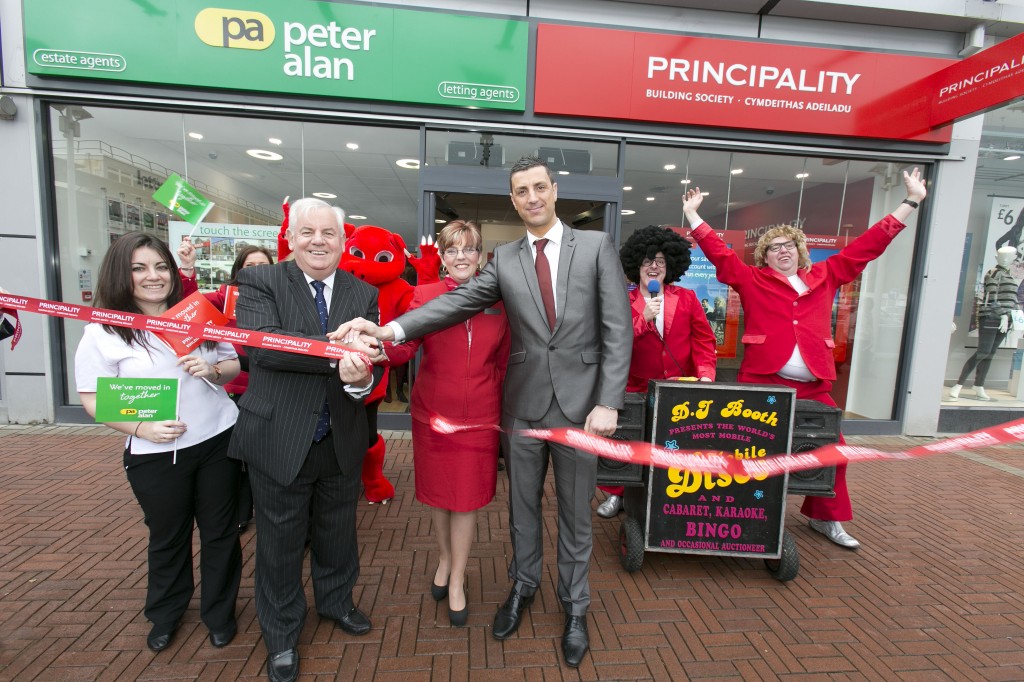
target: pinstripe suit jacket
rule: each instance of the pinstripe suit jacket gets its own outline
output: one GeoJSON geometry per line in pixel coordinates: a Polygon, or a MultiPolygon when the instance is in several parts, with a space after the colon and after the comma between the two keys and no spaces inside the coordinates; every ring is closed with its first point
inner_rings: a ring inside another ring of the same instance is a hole
{"type": "MultiPolygon", "coordinates": [[[[233,433],[229,456],[255,467],[282,485],[288,485],[295,479],[307,455],[325,396],[330,408],[335,451],[342,473],[352,475],[361,465],[368,438],[363,400],[353,400],[345,391],[337,371],[329,359],[250,347],[249,388],[239,401],[240,414],[233,433]]],[[[238,274],[239,294],[236,310],[238,326],[242,328],[322,341],[327,340],[321,331],[312,290],[298,266],[293,261],[275,265],[241,269],[238,274]]],[[[378,318],[377,289],[337,269],[329,312],[328,329],[336,329],[342,322],[358,317],[374,320],[378,318]]],[[[383,370],[375,367],[374,381],[379,382],[383,370]]]]}

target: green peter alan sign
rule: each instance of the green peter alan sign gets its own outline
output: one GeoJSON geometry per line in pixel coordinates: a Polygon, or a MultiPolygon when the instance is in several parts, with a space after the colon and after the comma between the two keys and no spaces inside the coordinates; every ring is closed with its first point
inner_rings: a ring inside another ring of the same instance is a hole
{"type": "Polygon", "coordinates": [[[99,378],[97,384],[95,421],[101,423],[176,420],[178,411],[178,378],[129,379],[114,377],[112,378],[99,378]]]}
{"type": "Polygon", "coordinates": [[[172,0],[156,3],[133,0],[91,0],[82,3],[63,0],[23,0],[27,71],[38,76],[103,79],[174,85],[523,111],[528,43],[528,23],[521,21],[305,0],[172,0]]]}

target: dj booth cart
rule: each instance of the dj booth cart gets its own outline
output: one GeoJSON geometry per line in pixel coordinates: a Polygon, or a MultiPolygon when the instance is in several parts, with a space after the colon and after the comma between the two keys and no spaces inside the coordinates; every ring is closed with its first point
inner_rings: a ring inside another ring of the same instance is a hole
{"type": "MultiPolygon", "coordinates": [[[[623,521],[620,530],[620,561],[628,572],[640,570],[646,551],[762,558],[770,575],[783,582],[795,578],[799,570],[799,557],[795,540],[784,528],[786,493],[833,496],[834,468],[801,472],[799,477],[782,476],[745,480],[603,460],[599,461],[598,484],[625,486],[623,521]]],[[[651,381],[648,394],[628,394],[614,438],[652,443],[667,449],[733,452],[734,456],[755,459],[789,452],[810,450],[838,439],[840,411],[812,401],[797,401],[793,389],[772,385],[651,381]]]]}

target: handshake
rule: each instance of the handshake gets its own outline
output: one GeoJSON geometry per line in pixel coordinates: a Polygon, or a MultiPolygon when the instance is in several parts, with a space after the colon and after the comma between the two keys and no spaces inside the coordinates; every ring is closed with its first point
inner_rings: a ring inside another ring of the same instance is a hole
{"type": "Polygon", "coordinates": [[[387,357],[380,339],[384,335],[393,336],[389,327],[380,327],[362,318],[356,318],[343,324],[336,330],[327,334],[328,340],[333,343],[340,343],[353,352],[345,354],[338,362],[338,373],[343,383],[356,387],[365,387],[372,383],[372,364],[378,364],[386,361],[387,357]]]}
{"type": "Polygon", "coordinates": [[[336,330],[327,334],[327,338],[332,342],[341,343],[355,351],[365,354],[374,363],[379,363],[387,360],[382,341],[394,340],[394,333],[391,327],[385,326],[380,326],[362,318],[355,318],[344,323],[336,330]]]}

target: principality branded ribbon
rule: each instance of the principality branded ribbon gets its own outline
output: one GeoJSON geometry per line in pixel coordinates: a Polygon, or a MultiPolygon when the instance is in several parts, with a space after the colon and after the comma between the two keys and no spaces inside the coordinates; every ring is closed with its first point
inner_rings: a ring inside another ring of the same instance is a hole
{"type": "MultiPolygon", "coordinates": [[[[853,462],[881,459],[903,460],[1024,441],[1024,418],[898,452],[887,452],[863,446],[831,444],[811,451],[776,455],[755,459],[738,459],[728,452],[672,449],[644,442],[619,440],[597,436],[575,428],[533,429],[518,431],[520,435],[558,443],[621,462],[706,473],[762,477],[853,462]]],[[[199,324],[9,294],[0,294],[0,310],[17,320],[17,310],[149,331],[199,337],[206,340],[335,359],[354,353],[367,365],[371,364],[369,357],[360,351],[322,341],[213,325],[199,324]]],[[[497,424],[472,424],[456,422],[435,414],[430,420],[431,428],[441,433],[481,430],[502,430],[497,424]]]]}
{"type": "Polygon", "coordinates": [[[350,353],[355,354],[367,365],[372,363],[365,353],[342,345],[316,340],[222,326],[189,323],[183,321],[104,309],[9,294],[0,294],[0,308],[6,311],[24,311],[115,326],[126,327],[157,333],[168,333],[201,338],[208,341],[225,342],[239,345],[320,357],[339,359],[350,353]]]}
{"type": "MultiPolygon", "coordinates": [[[[519,435],[558,443],[620,462],[714,474],[741,475],[760,478],[791,472],[875,459],[905,460],[964,450],[970,450],[1015,442],[1024,441],[1024,418],[898,452],[887,452],[864,446],[829,444],[811,451],[774,455],[756,459],[738,459],[730,452],[671,449],[645,442],[619,440],[597,436],[576,428],[532,429],[517,431],[519,435]]],[[[470,424],[453,422],[435,414],[430,420],[431,428],[441,434],[475,430],[501,430],[500,426],[493,424],[470,424]]]]}

